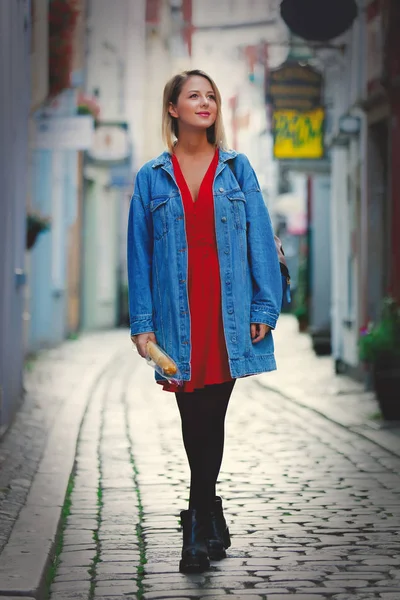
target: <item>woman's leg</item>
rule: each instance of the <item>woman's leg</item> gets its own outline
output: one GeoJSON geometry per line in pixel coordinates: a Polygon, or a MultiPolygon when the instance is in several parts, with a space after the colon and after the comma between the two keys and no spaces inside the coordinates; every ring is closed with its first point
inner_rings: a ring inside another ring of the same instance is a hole
{"type": "Polygon", "coordinates": [[[184,444],[191,471],[191,477],[189,509],[196,509],[199,514],[206,515],[213,510],[216,495],[215,488],[222,461],[224,445],[224,427],[225,417],[229,401],[235,381],[212,385],[190,393],[177,393],[176,396],[182,422],[182,431],[184,444]]]}

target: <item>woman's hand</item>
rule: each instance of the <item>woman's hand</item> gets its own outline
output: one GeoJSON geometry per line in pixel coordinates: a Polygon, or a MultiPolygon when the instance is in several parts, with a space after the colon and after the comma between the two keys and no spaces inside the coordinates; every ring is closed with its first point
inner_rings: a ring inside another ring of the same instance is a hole
{"type": "Polygon", "coordinates": [[[148,341],[153,341],[151,342],[157,343],[155,335],[153,332],[149,332],[140,334],[131,336],[131,340],[136,346],[140,356],[146,359],[147,353],[146,347],[148,341]]]}
{"type": "Polygon", "coordinates": [[[260,342],[271,330],[271,329],[268,325],[260,323],[252,323],[250,327],[251,336],[253,345],[254,344],[260,342]]]}

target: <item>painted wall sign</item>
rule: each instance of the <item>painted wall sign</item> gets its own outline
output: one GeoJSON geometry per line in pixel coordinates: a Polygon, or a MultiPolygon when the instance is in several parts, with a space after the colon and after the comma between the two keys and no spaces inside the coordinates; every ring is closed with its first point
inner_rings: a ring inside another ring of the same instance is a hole
{"type": "Polygon", "coordinates": [[[278,110],[273,112],[274,153],[274,157],[280,159],[319,159],[324,157],[324,128],[325,110],[320,107],[312,111],[304,112],[292,110],[278,110]]]}
{"type": "Polygon", "coordinates": [[[321,74],[309,65],[302,65],[296,62],[288,61],[276,69],[270,71],[267,84],[266,97],[267,103],[271,104],[274,109],[286,109],[303,111],[308,111],[316,108],[322,106],[322,93],[323,79],[321,74]]]}

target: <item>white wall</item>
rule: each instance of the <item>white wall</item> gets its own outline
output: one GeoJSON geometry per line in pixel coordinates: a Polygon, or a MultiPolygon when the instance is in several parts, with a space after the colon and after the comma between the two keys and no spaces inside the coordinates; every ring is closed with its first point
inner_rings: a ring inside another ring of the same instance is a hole
{"type": "Polygon", "coordinates": [[[265,40],[271,44],[268,53],[268,61],[271,69],[282,63],[287,54],[287,49],[283,46],[273,46],[274,41],[284,42],[287,38],[287,31],[282,20],[277,17],[275,2],[271,5],[267,0],[242,0],[238,1],[226,0],[221,0],[217,3],[213,0],[193,0],[193,24],[196,29],[193,38],[193,51],[192,66],[206,71],[215,79],[226,103],[229,97],[235,94],[241,88],[246,72],[240,49],[248,45],[252,45],[265,40]],[[231,25],[241,23],[258,23],[271,20],[275,18],[276,22],[270,25],[262,25],[234,28],[203,30],[202,27],[221,25],[231,25]]]}
{"type": "Polygon", "coordinates": [[[100,121],[128,121],[137,156],[140,160],[144,141],[143,118],[145,99],[143,92],[144,81],[147,76],[145,58],[145,0],[117,0],[113,2],[106,0],[88,0],[88,48],[86,90],[90,95],[98,91],[98,101],[101,108],[100,121]]]}
{"type": "Polygon", "coordinates": [[[193,22],[198,26],[210,26],[225,24],[229,18],[229,24],[234,24],[259,21],[278,17],[279,2],[275,0],[220,0],[217,2],[202,1],[194,0],[193,5],[193,22]]]}
{"type": "Polygon", "coordinates": [[[263,73],[261,68],[256,69],[254,83],[249,82],[247,65],[244,53],[245,46],[268,42],[268,68],[276,68],[286,59],[288,49],[284,44],[289,34],[279,14],[279,0],[221,0],[217,3],[212,0],[193,0],[193,23],[194,27],[192,67],[203,69],[214,78],[222,94],[224,120],[229,146],[234,142],[230,117],[229,99],[235,95],[238,100],[238,110],[239,114],[248,116],[248,127],[240,129],[237,136],[238,150],[247,154],[255,169],[266,198],[270,207],[276,195],[277,166],[272,157],[272,143],[263,94],[263,73]],[[240,24],[244,26],[231,28],[230,26],[240,24]],[[215,29],[219,25],[224,28],[215,29]]]}
{"type": "Polygon", "coordinates": [[[143,91],[146,107],[143,120],[145,132],[143,160],[146,161],[159,155],[164,149],[161,133],[162,109],[162,101],[164,85],[175,72],[174,65],[170,53],[171,18],[169,3],[167,0],[163,0],[159,25],[154,26],[148,25],[146,40],[146,72],[143,91]]]}
{"type": "Polygon", "coordinates": [[[145,144],[147,138],[147,134],[144,124],[143,114],[145,113],[147,99],[144,91],[148,73],[146,62],[145,44],[146,40],[145,15],[145,0],[129,0],[126,19],[128,36],[126,42],[126,71],[125,91],[126,97],[125,108],[127,120],[130,124],[134,155],[133,158],[133,166],[135,171],[144,161],[145,144]]]}
{"type": "MultiPolygon", "coordinates": [[[[144,161],[148,133],[145,120],[146,106],[146,82],[149,76],[146,60],[145,45],[146,41],[145,0],[88,0],[87,72],[86,90],[89,95],[97,95],[100,111],[100,121],[128,122],[133,156],[131,179],[133,185],[134,174],[144,161]]],[[[92,190],[84,197],[85,224],[83,302],[84,309],[83,326],[89,328],[111,327],[116,324],[119,274],[125,272],[125,263],[120,249],[126,238],[126,222],[122,223],[122,214],[126,207],[127,197],[132,189],[109,188],[110,170],[106,165],[96,164],[85,167],[86,178],[93,181],[92,190]]]]}

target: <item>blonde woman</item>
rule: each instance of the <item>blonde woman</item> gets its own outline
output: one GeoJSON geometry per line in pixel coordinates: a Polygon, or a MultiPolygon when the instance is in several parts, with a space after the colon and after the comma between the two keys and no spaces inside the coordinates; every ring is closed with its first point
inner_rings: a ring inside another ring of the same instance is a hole
{"type": "Polygon", "coordinates": [[[166,391],[175,393],[182,423],[183,440],[191,471],[189,507],[181,512],[183,543],[180,572],[202,572],[210,566],[210,560],[223,559],[230,544],[229,531],[223,514],[221,498],[216,495],[216,484],[222,460],[224,441],[224,422],[229,400],[237,378],[276,369],[271,331],[275,328],[282,300],[281,276],[270,219],[254,172],[246,156],[227,150],[221,111],[221,97],[215,82],[201,70],[191,70],[175,76],[165,85],[163,107],[163,133],[167,150],[141,168],[137,176],[131,204],[128,231],[128,272],[131,336],[141,356],[146,356],[146,345],[149,340],[156,341],[176,362],[182,374],[183,386],[179,387],[169,384],[156,373],[156,379],[166,391]]]}

